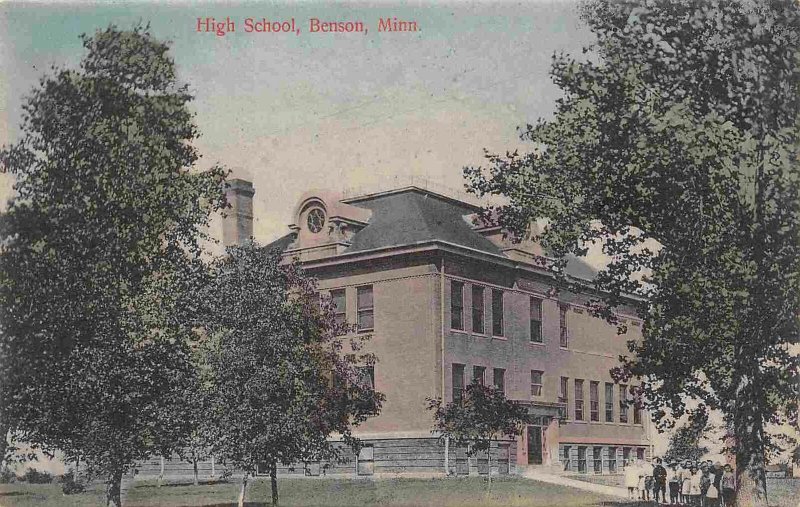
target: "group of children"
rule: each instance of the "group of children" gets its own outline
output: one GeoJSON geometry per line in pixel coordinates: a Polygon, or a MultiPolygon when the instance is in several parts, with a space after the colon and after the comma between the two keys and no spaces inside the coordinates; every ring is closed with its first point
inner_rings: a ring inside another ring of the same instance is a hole
{"type": "Polygon", "coordinates": [[[673,505],[686,505],[696,507],[723,507],[733,505],[733,496],[735,492],[735,476],[730,465],[723,466],[719,463],[713,463],[709,460],[697,462],[687,460],[681,463],[675,462],[664,465],[661,458],[656,458],[654,462],[633,460],[626,464],[624,476],[630,499],[650,501],[651,497],[657,503],[673,505]],[[667,490],[669,494],[669,503],[666,498],[667,490]]]}

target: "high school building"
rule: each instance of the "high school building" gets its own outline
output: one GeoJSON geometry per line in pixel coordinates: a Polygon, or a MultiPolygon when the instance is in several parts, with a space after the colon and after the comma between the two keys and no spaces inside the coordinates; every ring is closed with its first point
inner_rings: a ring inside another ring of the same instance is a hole
{"type": "MultiPolygon", "coordinates": [[[[501,442],[493,452],[500,474],[523,466],[547,466],[577,473],[612,473],[620,470],[627,459],[649,455],[648,429],[642,412],[629,404],[629,386],[615,384],[608,372],[626,350],[626,340],[640,338],[641,324],[633,315],[620,315],[628,325],[628,334],[619,337],[615,327],[588,315],[586,295],[553,291],[553,277],[536,262],[544,253],[533,243],[514,244],[507,240],[499,228],[475,225],[476,205],[422,188],[408,187],[343,199],[327,192],[308,192],[297,202],[288,233],[267,246],[299,260],[334,302],[338,318],[356,325],[357,333],[370,335],[367,347],[379,360],[367,376],[386,397],[381,414],[361,425],[356,433],[367,445],[349,464],[335,467],[334,472],[366,475],[384,473],[449,473],[487,472],[481,457],[466,461],[463,449],[449,448],[431,433],[432,419],[425,399],[439,397],[448,402],[459,398],[472,378],[505,390],[506,397],[527,404],[531,421],[516,441],[501,442]]],[[[228,192],[232,203],[225,242],[235,242],[252,235],[252,184],[234,179],[228,192]]],[[[588,280],[595,272],[577,258],[568,264],[571,276],[588,280]]],[[[319,467],[305,465],[305,474],[316,475],[319,467]]]]}

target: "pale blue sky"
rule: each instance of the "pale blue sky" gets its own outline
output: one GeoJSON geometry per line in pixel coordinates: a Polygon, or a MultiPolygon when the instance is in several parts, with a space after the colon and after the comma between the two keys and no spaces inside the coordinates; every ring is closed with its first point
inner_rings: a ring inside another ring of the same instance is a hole
{"type": "Polygon", "coordinates": [[[558,50],[578,54],[591,37],[577,18],[575,2],[529,2],[455,3],[440,5],[419,2],[328,5],[316,2],[208,3],[115,3],[103,4],[0,4],[0,54],[5,72],[0,82],[0,144],[16,139],[23,98],[50,64],[75,66],[83,53],[78,35],[114,24],[125,28],[141,20],[150,23],[157,38],[170,39],[180,78],[190,84],[197,100],[193,103],[202,137],[197,144],[204,156],[201,166],[219,161],[256,184],[256,237],[264,242],[285,232],[295,200],[309,188],[324,187],[338,190],[348,187],[378,188],[391,186],[394,177],[420,176],[451,187],[462,187],[461,167],[481,162],[483,147],[500,152],[520,145],[515,128],[552,113],[554,101],[560,94],[547,75],[552,54],[558,50]],[[305,32],[298,35],[244,34],[243,22],[246,17],[280,20],[293,18],[305,32]],[[311,34],[306,31],[311,16],[324,20],[362,20],[369,29],[369,34],[311,34]],[[237,24],[237,32],[224,37],[194,32],[198,16],[222,19],[229,15],[237,24]],[[377,19],[392,16],[419,23],[418,33],[378,33],[377,19]]]}

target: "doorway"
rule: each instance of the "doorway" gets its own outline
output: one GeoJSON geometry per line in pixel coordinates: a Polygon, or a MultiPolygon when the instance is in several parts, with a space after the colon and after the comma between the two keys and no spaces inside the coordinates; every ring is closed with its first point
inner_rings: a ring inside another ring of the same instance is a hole
{"type": "Polygon", "coordinates": [[[542,440],[542,426],[527,426],[527,435],[528,465],[540,465],[543,463],[542,440]]]}

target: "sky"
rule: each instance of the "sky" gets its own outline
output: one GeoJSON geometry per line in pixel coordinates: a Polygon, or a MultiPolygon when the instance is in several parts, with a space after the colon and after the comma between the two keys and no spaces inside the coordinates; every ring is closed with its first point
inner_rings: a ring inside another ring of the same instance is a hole
{"type": "MultiPolygon", "coordinates": [[[[124,29],[140,22],[151,23],[151,31],[158,39],[169,40],[181,81],[188,83],[196,99],[192,104],[202,137],[195,143],[202,155],[200,169],[219,162],[233,171],[233,176],[253,180],[256,191],[254,206],[256,239],[264,243],[286,233],[291,211],[300,195],[309,189],[322,188],[337,191],[359,189],[365,191],[387,189],[417,177],[452,189],[463,189],[462,167],[483,163],[483,148],[496,153],[523,147],[516,128],[551,115],[560,92],[547,74],[554,52],[578,53],[592,36],[578,18],[575,2],[463,2],[439,4],[419,2],[382,2],[328,5],[318,2],[202,3],[0,3],[0,60],[5,71],[0,80],[0,145],[16,141],[24,97],[52,65],[76,67],[83,53],[79,36],[114,24],[124,29]],[[310,33],[311,19],[323,21],[362,21],[367,33],[310,33]],[[294,21],[301,33],[245,33],[245,20],[294,21]],[[198,19],[233,20],[236,30],[223,36],[197,30],[198,19]],[[392,18],[417,22],[417,32],[378,32],[379,19],[392,18]]],[[[11,191],[11,178],[5,174],[0,181],[0,199],[4,204],[11,191]]]]}

